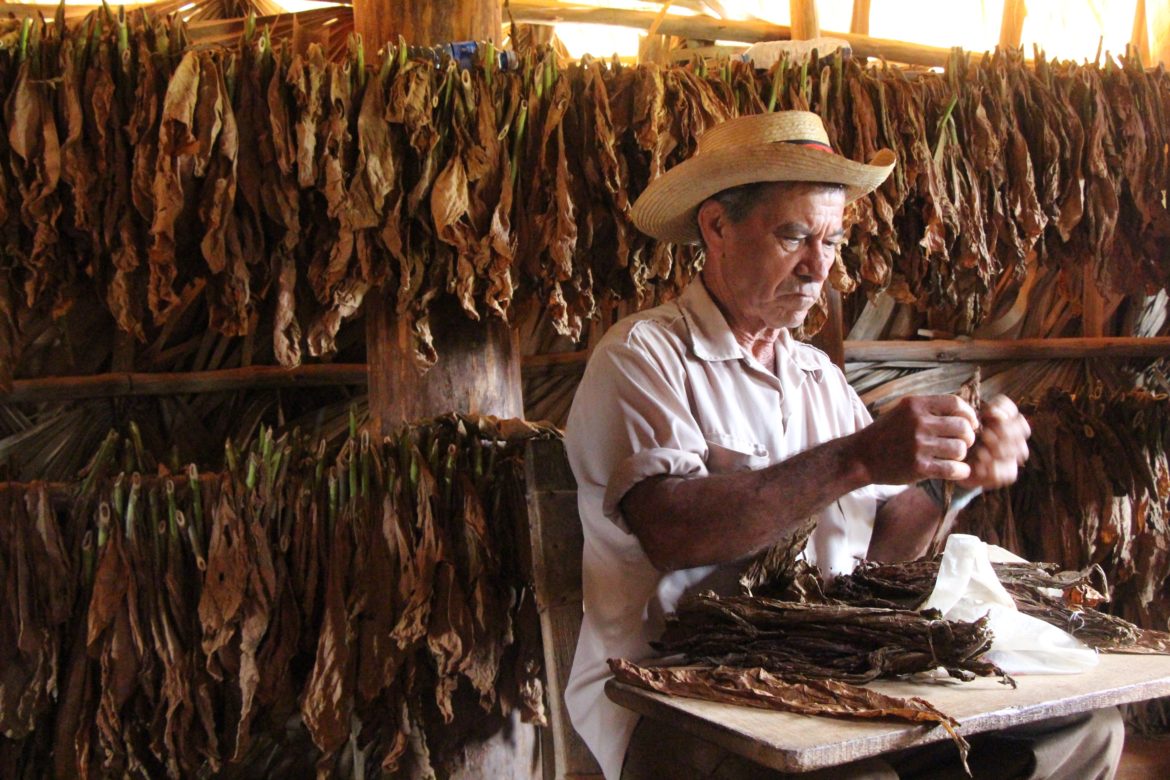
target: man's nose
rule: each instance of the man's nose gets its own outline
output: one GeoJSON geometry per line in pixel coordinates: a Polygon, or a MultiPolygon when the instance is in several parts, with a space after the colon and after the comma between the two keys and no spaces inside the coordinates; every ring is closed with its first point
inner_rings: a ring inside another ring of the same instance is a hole
{"type": "Polygon", "coordinates": [[[820,283],[826,281],[835,258],[835,247],[816,241],[808,241],[803,248],[801,262],[798,271],[800,275],[812,281],[820,283]]]}

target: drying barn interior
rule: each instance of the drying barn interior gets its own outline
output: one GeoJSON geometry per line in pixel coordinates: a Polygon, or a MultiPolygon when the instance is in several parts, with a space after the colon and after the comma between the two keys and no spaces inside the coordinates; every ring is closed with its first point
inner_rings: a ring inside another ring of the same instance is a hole
{"type": "MultiPolygon", "coordinates": [[[[740,117],[804,110],[821,118],[832,154],[862,162],[889,148],[898,161],[888,179],[844,209],[844,235],[819,298],[793,336],[822,350],[877,420],[913,396],[1009,397],[1030,425],[1029,455],[1013,485],[982,492],[959,511],[953,529],[1047,566],[996,570],[1018,606],[1100,651],[1101,666],[1064,681],[1103,706],[1121,705],[1127,729],[1118,778],[1164,776],[1170,713],[1170,437],[1170,3],[1165,0],[1017,0],[941,3],[888,0],[438,0],[423,2],[276,0],[167,0],[129,5],[4,3],[0,19],[0,777],[214,777],[601,778],[601,768],[572,725],[563,699],[582,618],[582,525],[563,433],[589,357],[622,318],[677,300],[705,267],[702,247],[651,238],[633,222],[632,207],[651,183],[700,152],[703,133],[740,117]]],[[[681,607],[660,642],[698,676],[666,678],[622,658],[606,695],[635,712],[777,770],[824,769],[925,740],[960,746],[1007,710],[1042,677],[1011,676],[982,660],[987,627],[963,622],[948,662],[918,607],[932,589],[946,539],[939,535],[927,558],[890,569],[862,569],[823,594],[799,556],[805,536],[761,561],[744,593],[681,607]],[[780,672],[841,685],[815,705],[750,681],[743,647],[765,622],[800,646],[799,626],[831,613],[857,634],[975,680],[913,710],[904,668],[775,661],[780,672]],[[749,628],[716,653],[712,613],[749,628]],[[767,594],[797,599],[815,616],[760,607],[767,594]],[[949,712],[970,684],[982,709],[949,712]],[[896,612],[880,627],[844,609],[896,612]],[[817,750],[783,743],[790,728],[817,750]]],[[[1043,687],[1030,708],[1065,715],[1071,706],[1043,687]]]]}

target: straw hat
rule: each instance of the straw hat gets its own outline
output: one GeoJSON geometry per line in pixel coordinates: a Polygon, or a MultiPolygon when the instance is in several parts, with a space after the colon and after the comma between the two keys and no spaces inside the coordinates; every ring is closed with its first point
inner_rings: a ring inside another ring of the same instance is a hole
{"type": "Polygon", "coordinates": [[[846,202],[860,198],[880,185],[894,168],[896,157],[890,149],[880,150],[868,164],[851,160],[833,152],[820,116],[806,111],[784,111],[739,117],[713,127],[700,137],[696,154],[651,182],[634,204],[631,214],[634,224],[644,233],[659,239],[676,243],[698,243],[700,238],[696,220],[697,207],[706,199],[728,188],[750,183],[773,181],[798,181],[839,183],[845,186],[846,202]]]}

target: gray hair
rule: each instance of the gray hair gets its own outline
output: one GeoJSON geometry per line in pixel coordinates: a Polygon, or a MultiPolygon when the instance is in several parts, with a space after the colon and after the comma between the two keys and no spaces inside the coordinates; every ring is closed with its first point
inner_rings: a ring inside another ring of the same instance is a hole
{"type": "MultiPolygon", "coordinates": [[[[766,190],[777,186],[787,189],[799,186],[805,186],[815,190],[844,191],[844,184],[828,182],[769,181],[753,182],[725,189],[704,200],[712,200],[721,205],[729,221],[734,224],[740,224],[748,218],[766,190]]],[[[701,245],[707,249],[700,228],[699,232],[701,245]]]]}

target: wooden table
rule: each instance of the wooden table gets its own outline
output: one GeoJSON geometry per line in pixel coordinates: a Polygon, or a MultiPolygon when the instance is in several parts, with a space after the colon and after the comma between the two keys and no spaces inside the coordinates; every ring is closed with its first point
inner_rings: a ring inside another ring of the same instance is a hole
{"type": "MultiPolygon", "coordinates": [[[[892,751],[950,739],[944,729],[895,721],[814,717],[663,695],[610,680],[605,689],[609,699],[642,715],[668,721],[674,726],[764,765],[789,772],[800,772],[835,766],[892,751]]],[[[959,732],[966,735],[1002,729],[1052,717],[1170,695],[1170,656],[1103,654],[1095,671],[1076,675],[1018,676],[1016,690],[999,682],[997,678],[980,678],[968,683],[955,681],[919,682],[878,681],[868,686],[887,694],[904,697],[921,696],[960,722],[959,732]]]]}

